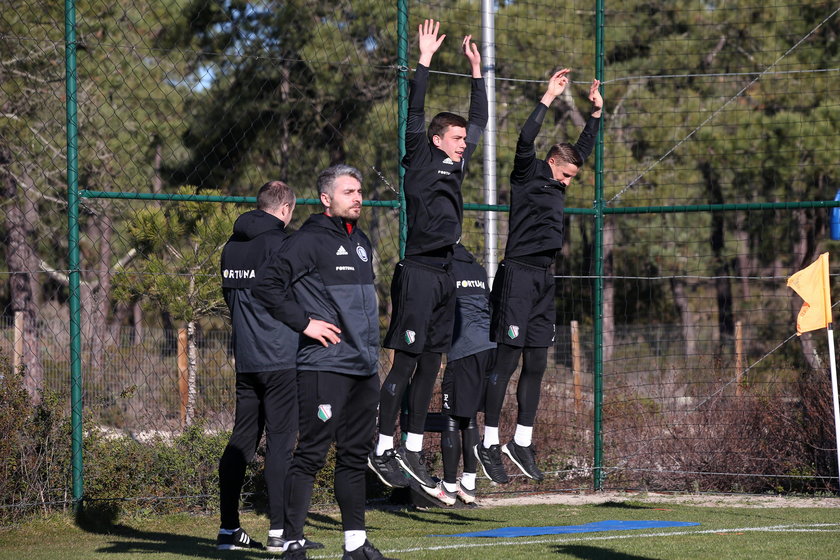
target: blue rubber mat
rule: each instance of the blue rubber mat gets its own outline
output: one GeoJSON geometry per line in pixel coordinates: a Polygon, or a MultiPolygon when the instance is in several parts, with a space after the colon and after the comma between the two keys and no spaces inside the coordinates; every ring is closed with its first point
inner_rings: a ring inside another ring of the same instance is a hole
{"type": "Polygon", "coordinates": [[[438,537],[489,537],[506,538],[561,534],[567,534],[625,530],[635,530],[661,528],[697,526],[701,523],[689,522],[661,521],[644,520],[636,521],[607,520],[579,525],[532,527],[506,527],[484,531],[442,535],[431,535],[438,537]]]}

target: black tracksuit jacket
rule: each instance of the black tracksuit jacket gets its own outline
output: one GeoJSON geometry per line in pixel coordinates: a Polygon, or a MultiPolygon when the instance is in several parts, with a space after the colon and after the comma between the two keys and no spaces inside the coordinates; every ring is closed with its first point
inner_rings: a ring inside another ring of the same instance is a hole
{"type": "Polygon", "coordinates": [[[434,146],[427,137],[425,122],[424,103],[429,73],[428,66],[418,65],[410,90],[405,140],[406,152],[401,164],[406,169],[404,185],[408,230],[405,252],[406,256],[421,255],[452,247],[460,239],[463,214],[463,201],[461,187],[470,157],[475,150],[488,119],[487,97],[483,78],[472,79],[471,96],[466,142],[467,146],[460,162],[454,164],[446,153],[434,146]]]}
{"type": "MultiPolygon", "coordinates": [[[[504,258],[513,258],[555,251],[562,249],[564,230],[565,187],[554,179],[549,165],[545,160],[536,158],[534,142],[540,130],[545,114],[549,108],[539,102],[523,126],[517,143],[513,170],[510,177],[511,191],[511,203],[509,217],[509,232],[504,258]]],[[[575,146],[582,159],[586,159],[592,151],[601,120],[590,116],[575,146]]]]}
{"type": "Polygon", "coordinates": [[[466,357],[488,349],[496,347],[496,343],[490,341],[490,321],[491,317],[488,280],[485,268],[477,262],[474,256],[459,243],[455,247],[452,263],[452,270],[456,280],[456,316],[452,344],[446,360],[451,361],[466,357]]]}
{"type": "Polygon", "coordinates": [[[339,327],[341,342],[324,347],[319,342],[301,335],[297,361],[298,371],[321,371],[368,377],[377,373],[379,349],[379,320],[372,262],[373,256],[370,241],[357,226],[349,234],[342,220],[322,214],[313,214],[268,262],[257,271],[256,285],[253,290],[254,297],[266,307],[272,315],[299,333],[307,327],[310,318],[324,320],[339,327]]]}
{"type": "Polygon", "coordinates": [[[223,248],[221,259],[222,288],[225,301],[230,311],[233,333],[233,346],[237,373],[255,373],[295,368],[299,335],[282,322],[274,318],[263,305],[253,299],[252,289],[255,283],[256,271],[268,259],[272,252],[277,251],[288,236],[285,232],[285,224],[276,217],[261,210],[253,210],[240,215],[235,222],[232,235],[223,248]]]}

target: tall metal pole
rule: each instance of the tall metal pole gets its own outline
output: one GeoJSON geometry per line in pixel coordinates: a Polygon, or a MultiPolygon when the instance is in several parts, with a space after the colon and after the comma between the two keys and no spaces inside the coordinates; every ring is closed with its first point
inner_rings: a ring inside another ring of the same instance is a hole
{"type": "Polygon", "coordinates": [[[77,87],[77,60],[75,0],[65,0],[65,58],[66,80],[66,132],[68,204],[68,259],[69,281],[70,337],[71,427],[72,496],[76,512],[81,508],[83,495],[83,443],[82,420],[82,392],[80,306],[80,275],[78,169],[77,87]]]}
{"type": "Polygon", "coordinates": [[[408,62],[408,0],[398,0],[398,14],[397,29],[398,33],[397,56],[398,71],[397,76],[398,100],[398,143],[399,159],[398,163],[399,177],[399,251],[400,259],[404,258],[407,234],[406,202],[404,188],[405,170],[402,166],[402,160],[406,153],[405,142],[405,137],[407,122],[409,73],[408,62]]]}
{"type": "MultiPolygon", "coordinates": [[[[496,133],[495,66],[495,35],[494,0],[482,0],[481,6],[482,16],[482,53],[483,71],[487,94],[488,108],[488,120],[484,135],[484,202],[488,205],[497,205],[496,158],[496,133]]],[[[488,210],[485,214],[485,263],[488,276],[491,287],[497,270],[497,212],[488,210]]]]}
{"type": "MultiPolygon", "coordinates": [[[[594,410],[593,427],[594,440],[593,485],[595,490],[601,490],[603,481],[602,430],[603,376],[603,240],[604,214],[603,179],[603,143],[605,112],[604,110],[595,148],[595,188],[594,207],[595,211],[594,230],[594,307],[593,312],[594,322],[594,355],[593,406],[594,410]]],[[[603,81],[604,46],[604,9],[603,0],[596,0],[596,79],[603,81]]],[[[603,85],[600,90],[603,94],[603,85]]]]}

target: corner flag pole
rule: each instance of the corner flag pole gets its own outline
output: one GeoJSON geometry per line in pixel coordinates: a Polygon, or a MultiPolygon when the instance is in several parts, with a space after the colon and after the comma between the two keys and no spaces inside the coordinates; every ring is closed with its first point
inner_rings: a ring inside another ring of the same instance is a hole
{"type": "Polygon", "coordinates": [[[830,360],[830,365],[832,392],[836,448],[838,472],[838,483],[840,483],[840,405],[838,405],[838,389],[833,328],[832,322],[827,325],[827,332],[830,360]]]}

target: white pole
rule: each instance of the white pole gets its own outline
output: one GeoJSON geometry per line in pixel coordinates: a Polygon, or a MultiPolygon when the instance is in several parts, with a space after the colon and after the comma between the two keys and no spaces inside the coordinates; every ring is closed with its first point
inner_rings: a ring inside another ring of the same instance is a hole
{"type": "MultiPolygon", "coordinates": [[[[838,388],[836,366],[834,343],[833,328],[832,323],[829,323],[827,327],[828,340],[830,359],[830,365],[834,419],[835,428],[836,448],[838,463],[838,473],[840,473],[840,405],[838,405],[838,388]]],[[[840,474],[837,479],[840,481],[840,474]]]]}
{"type": "MultiPolygon", "coordinates": [[[[482,62],[484,66],[484,76],[487,94],[488,108],[488,121],[484,134],[484,180],[485,204],[492,205],[497,204],[496,161],[496,111],[495,88],[495,43],[494,2],[490,0],[482,0],[481,4],[482,20],[482,62]]],[[[497,213],[492,211],[485,211],[485,266],[491,287],[497,270],[497,213]]]]}

